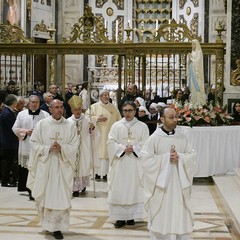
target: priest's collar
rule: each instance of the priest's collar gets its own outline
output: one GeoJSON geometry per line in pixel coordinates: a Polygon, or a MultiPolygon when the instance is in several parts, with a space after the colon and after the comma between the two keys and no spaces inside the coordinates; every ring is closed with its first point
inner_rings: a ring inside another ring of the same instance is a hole
{"type": "Polygon", "coordinates": [[[84,115],[83,112],[79,118],[77,118],[73,115],[72,114],[72,119],[76,121],[79,121],[83,119],[84,117],[84,115]]]}
{"type": "Polygon", "coordinates": [[[128,127],[134,126],[133,125],[137,122],[138,122],[137,118],[134,117],[131,121],[127,121],[125,118],[122,118],[122,122],[128,127]]]}
{"type": "Polygon", "coordinates": [[[165,130],[163,126],[161,126],[161,130],[168,135],[174,135],[175,134],[175,130],[173,128],[173,130],[169,132],[170,131],[165,130]]]}
{"type": "Polygon", "coordinates": [[[39,115],[39,114],[41,110],[40,107],[38,110],[34,111],[33,111],[29,109],[28,110],[29,115],[39,115]]]}
{"type": "Polygon", "coordinates": [[[105,103],[107,104],[104,103],[99,99],[100,104],[104,106],[110,105],[108,104],[111,102],[105,103]]]}
{"type": "Polygon", "coordinates": [[[58,120],[52,117],[52,115],[51,115],[49,120],[52,121],[54,122],[52,123],[59,124],[60,124],[64,122],[65,118],[63,117],[62,117],[59,119],[58,120]]]}

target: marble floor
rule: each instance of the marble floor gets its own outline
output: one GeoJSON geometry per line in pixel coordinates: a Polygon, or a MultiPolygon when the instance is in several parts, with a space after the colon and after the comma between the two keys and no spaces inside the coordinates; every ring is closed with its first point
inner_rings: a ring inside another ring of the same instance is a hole
{"type": "MultiPolygon", "coordinates": [[[[141,240],[145,240],[149,239],[149,234],[146,225],[146,220],[138,221],[135,226],[129,226],[119,229],[115,229],[112,222],[108,217],[108,209],[106,201],[107,193],[107,184],[104,182],[96,182],[96,198],[93,197],[93,186],[90,186],[84,194],[77,198],[72,198],[72,208],[70,222],[70,232],[64,234],[64,239],[68,239],[75,240],[79,239],[84,240],[131,240],[136,239],[141,240]]],[[[195,217],[195,222],[194,231],[192,234],[193,239],[206,240],[236,240],[240,239],[240,235],[218,188],[212,179],[195,179],[193,187],[192,198],[192,205],[195,217]]],[[[39,219],[36,212],[34,202],[28,200],[27,194],[17,192],[15,188],[6,188],[0,187],[0,240],[24,240],[28,239],[33,240],[54,239],[50,233],[43,232],[39,223],[39,219]]]]}

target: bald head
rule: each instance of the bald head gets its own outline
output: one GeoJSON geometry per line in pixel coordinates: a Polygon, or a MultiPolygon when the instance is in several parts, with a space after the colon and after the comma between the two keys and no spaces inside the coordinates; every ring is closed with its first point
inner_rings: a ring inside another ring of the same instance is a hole
{"type": "Polygon", "coordinates": [[[63,102],[57,99],[55,99],[51,101],[49,108],[50,113],[51,113],[53,118],[57,120],[61,119],[61,118],[63,115],[64,110],[63,106],[63,102]]]}
{"type": "Polygon", "coordinates": [[[168,131],[172,131],[176,128],[177,122],[177,115],[175,109],[170,107],[165,107],[161,109],[160,114],[161,117],[160,118],[163,124],[164,129],[168,131]]]}

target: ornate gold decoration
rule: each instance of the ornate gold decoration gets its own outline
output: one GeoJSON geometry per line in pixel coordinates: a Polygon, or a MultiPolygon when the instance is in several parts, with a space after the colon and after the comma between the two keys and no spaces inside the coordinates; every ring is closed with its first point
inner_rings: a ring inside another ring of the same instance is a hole
{"type": "Polygon", "coordinates": [[[27,16],[30,21],[31,19],[31,8],[32,0],[27,0],[26,4],[27,16]]]}
{"type": "Polygon", "coordinates": [[[68,43],[77,42],[79,39],[81,42],[88,43],[112,42],[106,37],[106,35],[107,29],[105,28],[102,17],[98,16],[94,16],[93,11],[92,13],[92,8],[87,5],[85,8],[83,17],[79,18],[78,23],[74,24],[71,32],[72,36],[70,39],[63,38],[63,42],[68,43]]]}
{"type": "Polygon", "coordinates": [[[96,55],[96,64],[97,66],[101,66],[103,63],[104,59],[104,55],[96,55]]]}
{"type": "Polygon", "coordinates": [[[33,29],[33,30],[38,31],[44,32],[48,32],[47,26],[44,24],[44,19],[43,21],[42,19],[40,24],[36,24],[34,28],[33,29]]]}
{"type": "Polygon", "coordinates": [[[237,69],[233,70],[231,73],[231,84],[235,86],[240,86],[240,59],[237,59],[236,61],[237,69]]]}
{"type": "Polygon", "coordinates": [[[198,20],[199,19],[198,16],[199,16],[198,13],[194,13],[193,17],[190,22],[190,28],[194,36],[198,36],[198,23],[199,25],[198,20]]]}
{"type": "MultiPolygon", "coordinates": [[[[135,83],[134,74],[134,57],[133,53],[129,52],[126,56],[125,60],[126,62],[126,76],[125,83],[128,85],[132,83],[135,83]]],[[[127,89],[126,87],[125,89],[127,89]]]]}
{"type": "Polygon", "coordinates": [[[192,4],[193,2],[194,7],[198,7],[199,5],[199,0],[191,0],[192,4]]]}
{"type": "Polygon", "coordinates": [[[53,25],[53,24],[52,22],[49,28],[48,26],[47,32],[49,32],[50,39],[46,42],[51,44],[55,43],[55,40],[53,39],[53,35],[56,31],[56,30],[53,25]]]}
{"type": "Polygon", "coordinates": [[[180,9],[183,9],[186,2],[186,0],[179,0],[179,5],[180,9]]]}
{"type": "MultiPolygon", "coordinates": [[[[162,24],[166,22],[164,21],[168,21],[168,19],[172,18],[172,0],[143,0],[141,1],[137,1],[135,10],[136,14],[136,22],[139,29],[138,23],[139,24],[145,23],[144,24],[145,29],[151,31],[151,29],[155,28],[157,19],[159,24],[162,24]]],[[[146,38],[146,36],[143,37],[146,38]]]]}
{"type": "Polygon", "coordinates": [[[126,29],[123,30],[126,32],[127,38],[125,41],[127,43],[133,42],[132,41],[130,38],[131,33],[133,30],[134,29],[130,28],[129,21],[126,29]]]}
{"type": "Polygon", "coordinates": [[[57,56],[55,55],[49,55],[48,71],[48,77],[50,86],[51,84],[55,84],[56,82],[56,66],[57,56]]]}
{"type": "Polygon", "coordinates": [[[223,20],[221,21],[218,20],[216,24],[215,29],[217,32],[217,38],[216,42],[223,42],[222,37],[221,39],[222,35],[222,32],[225,31],[226,31],[226,27],[223,20]]]}
{"type": "Polygon", "coordinates": [[[179,22],[185,24],[187,24],[187,22],[184,17],[184,15],[179,15],[179,22]]]}
{"type": "Polygon", "coordinates": [[[106,10],[106,14],[109,16],[113,16],[114,12],[112,8],[110,7],[109,6],[106,10]]]}
{"type": "Polygon", "coordinates": [[[32,41],[28,39],[24,36],[24,32],[17,24],[11,25],[9,21],[8,21],[6,25],[2,24],[1,26],[0,24],[0,43],[9,43],[18,42],[31,43],[32,41]]]}
{"type": "Polygon", "coordinates": [[[113,0],[113,2],[117,7],[119,10],[124,10],[124,1],[122,0],[113,0]]]}
{"type": "Polygon", "coordinates": [[[157,36],[151,41],[154,42],[160,41],[161,38],[168,42],[183,42],[186,40],[190,41],[195,38],[198,38],[199,41],[201,41],[201,37],[198,37],[194,34],[190,30],[185,24],[181,23],[176,23],[176,22],[173,18],[170,23],[165,24],[161,25],[157,32],[157,36]]]}
{"type": "Polygon", "coordinates": [[[114,34],[115,38],[113,36],[114,41],[118,43],[122,43],[123,41],[123,34],[124,30],[123,25],[124,20],[123,16],[118,16],[116,20],[113,23],[114,34]]]}
{"type": "Polygon", "coordinates": [[[108,1],[106,0],[97,0],[96,3],[96,7],[98,8],[102,8],[102,6],[108,1]]]}
{"type": "Polygon", "coordinates": [[[216,94],[221,98],[219,99],[223,99],[224,80],[224,57],[223,53],[218,53],[216,56],[216,79],[215,83],[217,91],[217,93],[216,94]]]}
{"type": "Polygon", "coordinates": [[[191,14],[191,9],[192,8],[188,7],[186,9],[186,14],[189,15],[191,14]]]}
{"type": "Polygon", "coordinates": [[[26,81],[29,82],[30,82],[32,78],[31,77],[31,68],[30,61],[31,63],[29,56],[26,58],[26,81]]]}

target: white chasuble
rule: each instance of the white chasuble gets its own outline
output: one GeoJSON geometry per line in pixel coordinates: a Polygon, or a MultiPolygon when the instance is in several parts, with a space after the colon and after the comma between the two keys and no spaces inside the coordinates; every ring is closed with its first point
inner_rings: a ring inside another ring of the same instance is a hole
{"type": "MultiPolygon", "coordinates": [[[[104,104],[100,101],[96,103],[94,103],[91,107],[91,115],[94,125],[96,125],[98,132],[100,136],[98,149],[99,151],[99,158],[102,159],[108,159],[107,142],[109,132],[113,124],[118,121],[122,118],[120,113],[117,107],[115,107],[112,103],[104,104]],[[107,121],[103,122],[96,122],[98,117],[102,115],[105,117],[107,117],[107,121]]],[[[90,110],[86,111],[86,116],[90,117],[90,110]]]]}
{"type": "Polygon", "coordinates": [[[163,235],[170,234],[174,234],[178,235],[185,234],[192,232],[193,220],[193,216],[189,202],[191,191],[191,186],[196,163],[196,154],[194,150],[192,150],[185,135],[181,134],[177,128],[174,135],[168,135],[158,128],[153,135],[151,135],[141,151],[142,164],[144,171],[144,186],[146,194],[146,200],[145,207],[148,213],[148,227],[151,232],[159,233],[163,235]],[[178,164],[170,164],[170,151],[173,144],[179,156],[179,160],[178,164]]]}
{"type": "Polygon", "coordinates": [[[65,220],[68,219],[69,211],[71,207],[71,200],[73,180],[73,172],[78,145],[78,140],[76,130],[74,124],[73,124],[62,117],[60,120],[56,120],[50,116],[37,123],[30,139],[30,143],[31,147],[29,159],[29,172],[27,186],[31,190],[41,217],[42,217],[43,229],[50,231],[64,231],[68,230],[68,224],[70,222],[65,220]],[[61,146],[61,152],[55,153],[53,152],[49,152],[50,147],[54,142],[58,142],[61,146]]]}
{"type": "Polygon", "coordinates": [[[143,145],[146,141],[149,135],[148,128],[146,124],[139,121],[135,118],[130,122],[127,122],[124,118],[113,125],[110,131],[108,141],[108,146],[110,166],[108,177],[109,188],[108,197],[108,201],[110,208],[110,218],[118,220],[129,220],[143,217],[144,190],[141,181],[143,176],[143,172],[139,155],[143,145]],[[133,145],[134,153],[128,154],[124,153],[127,144],[133,145]]]}

